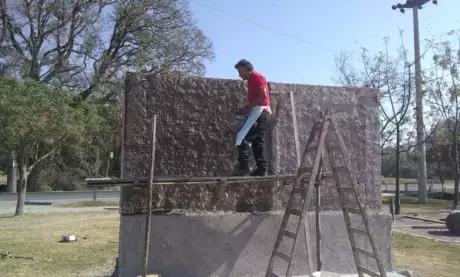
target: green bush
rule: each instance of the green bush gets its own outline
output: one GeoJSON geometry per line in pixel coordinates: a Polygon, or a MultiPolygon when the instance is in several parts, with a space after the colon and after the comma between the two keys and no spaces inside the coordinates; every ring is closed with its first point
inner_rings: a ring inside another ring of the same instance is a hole
{"type": "Polygon", "coordinates": [[[39,187],[39,191],[42,192],[46,192],[53,191],[52,187],[47,184],[41,184],[39,187]]]}

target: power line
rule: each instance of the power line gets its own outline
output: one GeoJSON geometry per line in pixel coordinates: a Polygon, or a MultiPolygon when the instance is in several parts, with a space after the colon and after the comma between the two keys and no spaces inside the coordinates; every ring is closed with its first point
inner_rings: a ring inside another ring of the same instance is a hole
{"type": "Polygon", "coordinates": [[[230,17],[241,20],[264,29],[270,31],[279,35],[285,36],[303,43],[305,43],[331,53],[336,54],[336,51],[334,51],[325,47],[312,42],[307,41],[303,39],[275,29],[247,19],[227,12],[227,11],[222,10],[217,8],[200,2],[195,0],[190,0],[190,1],[207,8],[225,14],[230,17]]]}

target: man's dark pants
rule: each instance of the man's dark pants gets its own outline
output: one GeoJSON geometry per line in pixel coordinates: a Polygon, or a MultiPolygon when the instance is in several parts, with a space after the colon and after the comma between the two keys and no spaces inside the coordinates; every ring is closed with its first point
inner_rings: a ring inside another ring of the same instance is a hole
{"type": "Polygon", "coordinates": [[[268,129],[269,121],[268,123],[269,116],[269,112],[263,111],[254,125],[250,129],[240,145],[238,147],[238,158],[240,169],[249,169],[249,143],[252,143],[253,152],[255,157],[257,168],[256,172],[261,173],[267,173],[267,163],[264,151],[265,145],[265,135],[268,129]]]}

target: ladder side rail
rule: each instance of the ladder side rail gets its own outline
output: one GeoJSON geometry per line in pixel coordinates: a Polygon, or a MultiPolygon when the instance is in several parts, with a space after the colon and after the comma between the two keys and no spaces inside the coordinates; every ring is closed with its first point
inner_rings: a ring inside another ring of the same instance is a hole
{"type": "MultiPolygon", "coordinates": [[[[361,265],[358,253],[354,252],[354,247],[356,247],[356,242],[354,238],[354,236],[351,230],[351,220],[345,205],[343,198],[339,189],[337,189],[337,191],[341,207],[343,211],[344,219],[348,236],[349,236],[350,244],[354,259],[356,267],[359,277],[364,277],[364,276],[360,270],[361,265]]],[[[333,176],[336,187],[340,186],[340,177],[334,165],[333,160],[333,154],[329,146],[330,146],[328,142],[326,142],[328,155],[332,170],[333,174],[333,176]]]]}
{"type": "Polygon", "coordinates": [[[274,261],[275,253],[278,249],[279,248],[284,235],[283,235],[289,219],[290,213],[290,209],[293,203],[293,199],[294,193],[291,193],[291,194],[286,205],[286,209],[281,223],[279,229],[276,239],[269,262],[266,274],[267,275],[264,276],[269,277],[271,273],[273,270],[273,265],[274,261]]]}
{"type": "MultiPolygon", "coordinates": [[[[301,209],[300,209],[302,212],[296,227],[295,236],[290,253],[290,258],[286,272],[286,277],[291,277],[292,275],[293,266],[292,261],[294,251],[297,244],[298,235],[299,233],[300,227],[305,220],[305,212],[303,209],[304,205],[303,204],[301,209]]],[[[310,255],[311,255],[309,247],[310,247],[309,235],[308,234],[309,230],[305,230],[305,235],[308,240],[306,243],[308,259],[310,259],[310,255]]],[[[306,200],[307,199],[312,196],[310,196],[307,189],[307,191],[302,201],[304,204],[306,200]]],[[[310,262],[308,262],[309,272],[311,274],[310,262]]],[[[308,224],[306,224],[305,226],[304,224],[304,228],[308,228],[308,224]]]]}
{"type": "MultiPolygon", "coordinates": [[[[330,125],[330,121],[327,114],[326,115],[322,124],[321,127],[320,135],[318,140],[318,144],[316,148],[315,155],[313,163],[313,167],[317,167],[318,167],[320,159],[321,159],[321,151],[317,151],[323,149],[325,144],[325,139],[328,133],[328,130],[330,125]]],[[[309,187],[313,185],[317,174],[317,168],[316,169],[312,168],[315,169],[311,171],[310,174],[308,183],[307,183],[309,187]]],[[[305,160],[305,157],[308,152],[308,149],[307,151],[309,145],[307,143],[307,146],[302,157],[302,161],[304,164],[305,160]]],[[[297,186],[299,185],[303,176],[298,176],[295,182],[297,186]]]]}
{"type": "Polygon", "coordinates": [[[336,138],[339,144],[339,148],[344,160],[345,165],[348,169],[347,171],[352,183],[354,190],[355,197],[362,214],[364,224],[368,234],[371,246],[376,257],[376,262],[382,277],[386,277],[386,273],[382,263],[380,254],[376,243],[375,238],[373,231],[370,226],[368,216],[363,204],[357,192],[357,183],[356,178],[350,170],[351,166],[351,162],[347,153],[345,143],[341,134],[338,128],[337,121],[336,123],[335,119],[333,115],[331,118],[332,127],[336,136],[336,138]]]}
{"type": "Polygon", "coordinates": [[[305,147],[301,157],[301,160],[300,165],[298,169],[298,174],[297,176],[298,178],[302,168],[305,167],[306,161],[305,157],[307,156],[309,152],[309,148],[310,148],[316,135],[319,130],[321,122],[319,121],[315,121],[315,123],[314,123],[305,147]]]}
{"type": "MultiPolygon", "coordinates": [[[[301,224],[304,219],[305,209],[309,207],[311,201],[311,197],[313,189],[313,186],[317,176],[317,173],[322,156],[322,154],[329,128],[330,124],[330,121],[326,114],[326,116],[322,125],[321,132],[319,138],[311,173],[310,172],[309,183],[308,181],[306,196],[303,201],[301,209],[302,213],[301,219],[297,227],[296,233],[296,237],[293,243],[295,243],[298,236],[298,231],[301,224]]],[[[288,263],[288,269],[286,275],[288,277],[292,276],[289,274],[292,272],[291,263],[288,263]]],[[[291,255],[292,260],[292,253],[294,249],[295,244],[292,248],[291,255]]],[[[295,183],[299,186],[300,179],[295,183]]]]}

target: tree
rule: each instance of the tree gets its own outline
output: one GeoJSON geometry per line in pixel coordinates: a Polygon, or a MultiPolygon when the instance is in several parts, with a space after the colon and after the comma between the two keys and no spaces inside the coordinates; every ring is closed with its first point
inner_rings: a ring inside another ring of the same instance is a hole
{"type": "Polygon", "coordinates": [[[380,107],[382,125],[381,129],[382,141],[382,150],[389,149],[384,146],[395,143],[393,149],[395,156],[396,198],[396,206],[395,213],[399,215],[400,211],[399,191],[400,193],[400,163],[402,150],[401,146],[404,128],[411,118],[408,112],[413,100],[413,91],[411,79],[410,66],[407,59],[407,51],[402,43],[398,50],[398,56],[391,58],[388,47],[389,43],[389,38],[384,38],[384,50],[372,56],[368,53],[367,49],[362,48],[361,57],[361,71],[359,72],[351,67],[349,63],[349,57],[343,54],[336,58],[336,62],[339,75],[338,82],[346,86],[364,86],[379,89],[381,102],[380,107]]]}
{"type": "MultiPolygon", "coordinates": [[[[124,73],[130,70],[152,72],[178,71],[201,76],[205,73],[205,62],[214,58],[212,44],[195,23],[190,12],[187,1],[173,0],[30,0],[7,1],[0,0],[0,61],[4,61],[7,75],[22,79],[28,78],[48,84],[63,87],[75,93],[74,106],[84,100],[102,103],[119,103],[122,93],[124,73]]],[[[36,183],[38,173],[43,171],[40,166],[35,168],[30,177],[31,183],[36,183]]],[[[81,156],[83,149],[75,149],[69,153],[81,156]]],[[[98,145],[97,154],[104,152],[106,146],[98,145]]],[[[63,161],[62,166],[74,163],[63,161]]],[[[13,152],[6,155],[12,158],[13,152]]],[[[41,162],[42,167],[48,165],[41,162]]],[[[113,139],[119,141],[119,136],[113,139]]],[[[92,159],[84,157],[87,161],[92,159]]]]}
{"type": "Polygon", "coordinates": [[[7,6],[6,1],[0,1],[0,26],[2,37],[0,45],[0,59],[6,60],[9,68],[15,72],[15,76],[25,77],[51,84],[61,85],[79,94],[81,101],[93,96],[105,102],[117,97],[116,90],[101,90],[101,87],[117,86],[125,71],[143,68],[150,72],[179,71],[200,75],[204,74],[204,61],[213,58],[212,44],[194,23],[186,1],[172,0],[38,0],[23,0],[7,6]]]}
{"type": "Polygon", "coordinates": [[[31,171],[38,165],[59,151],[60,147],[67,145],[74,145],[91,140],[91,134],[98,131],[105,123],[91,104],[83,103],[75,108],[70,107],[72,94],[33,80],[18,81],[11,78],[2,78],[0,82],[0,133],[1,147],[9,151],[13,150],[17,155],[19,176],[18,193],[18,201],[15,215],[22,215],[24,211],[24,203],[26,194],[27,180],[31,171]]]}
{"type": "Polygon", "coordinates": [[[427,162],[428,168],[432,173],[438,177],[442,185],[442,192],[444,189],[444,184],[447,176],[448,177],[452,178],[453,174],[452,173],[450,158],[450,151],[449,134],[444,125],[440,123],[438,130],[427,139],[427,162]]]}
{"type": "MultiPolygon", "coordinates": [[[[460,141],[460,78],[459,74],[460,58],[460,50],[455,48],[448,38],[446,41],[436,44],[433,50],[434,54],[433,58],[434,68],[430,76],[432,80],[426,90],[428,96],[427,101],[432,111],[442,118],[447,137],[449,149],[448,151],[451,164],[454,172],[455,193],[454,202],[454,209],[459,205],[459,189],[460,167],[460,158],[459,160],[460,151],[459,147],[460,141]]],[[[456,40],[460,39],[460,32],[451,31],[448,36],[455,36],[456,40]]]]}

